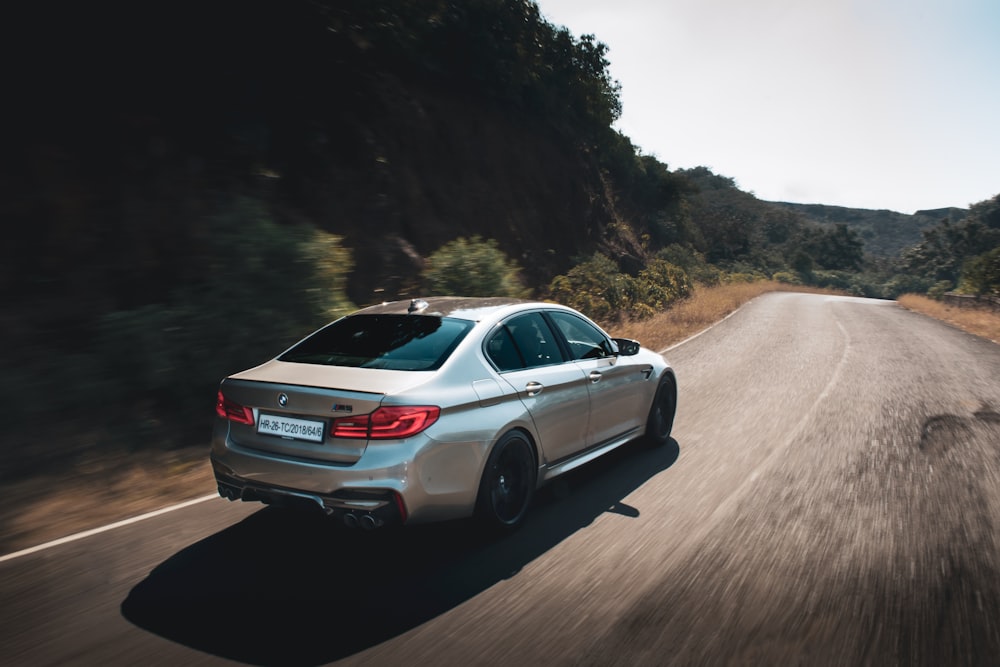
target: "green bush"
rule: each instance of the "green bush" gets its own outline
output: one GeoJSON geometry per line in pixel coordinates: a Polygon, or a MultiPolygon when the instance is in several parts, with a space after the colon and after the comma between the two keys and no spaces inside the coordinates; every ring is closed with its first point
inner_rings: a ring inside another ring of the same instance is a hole
{"type": "Polygon", "coordinates": [[[986,295],[1000,296],[1000,246],[990,251],[966,260],[963,265],[958,291],[965,294],[986,295]]]}
{"type": "Polygon", "coordinates": [[[579,263],[566,274],[555,277],[550,283],[549,290],[552,299],[560,303],[573,307],[598,321],[607,321],[616,317],[626,304],[627,293],[631,290],[630,277],[620,273],[616,264],[606,256],[596,252],[591,258],[579,263]]]}
{"type": "Polygon", "coordinates": [[[772,274],[772,279],[783,284],[802,285],[802,281],[797,273],[786,271],[780,271],[772,274]]]}
{"type": "Polygon", "coordinates": [[[641,295],[636,301],[650,307],[655,311],[662,310],[679,300],[689,297],[693,291],[693,284],[685,271],[679,267],[662,259],[653,259],[639,273],[637,281],[640,285],[641,295]]]}
{"type": "Polygon", "coordinates": [[[339,238],[306,226],[285,226],[274,222],[255,200],[240,200],[203,222],[201,240],[188,259],[202,274],[175,288],[165,302],[109,313],[79,333],[79,348],[71,354],[35,355],[17,362],[9,372],[24,379],[25,409],[17,415],[25,426],[35,417],[32,406],[58,411],[65,417],[100,414],[106,417],[88,425],[105,430],[106,439],[146,444],[154,442],[139,432],[155,423],[157,438],[164,443],[191,444],[184,437],[208,438],[215,390],[222,377],[267,360],[298,339],[332,319],[354,309],[343,289],[351,264],[350,251],[341,247],[339,238]]]}
{"type": "Polygon", "coordinates": [[[932,298],[937,300],[941,300],[945,294],[951,291],[954,287],[951,281],[945,280],[934,282],[934,285],[927,291],[927,295],[932,298]]]}
{"type": "Polygon", "coordinates": [[[826,287],[835,289],[848,290],[850,287],[853,274],[848,272],[840,271],[813,271],[810,284],[819,287],[826,287]]]}
{"type": "Polygon", "coordinates": [[[657,252],[656,257],[680,268],[685,272],[692,282],[708,286],[718,285],[722,277],[722,271],[717,267],[707,262],[704,255],[688,246],[677,244],[671,244],[657,252]]]}
{"type": "Polygon", "coordinates": [[[903,294],[920,294],[928,292],[933,286],[930,279],[907,274],[900,274],[892,277],[881,286],[880,295],[883,298],[894,299],[903,294]]]}
{"type": "Polygon", "coordinates": [[[429,256],[422,276],[429,295],[457,295],[474,297],[501,296],[520,298],[528,296],[530,292],[524,288],[519,276],[520,267],[500,250],[495,240],[474,236],[470,238],[459,238],[446,244],[429,256]]]}
{"type": "Polygon", "coordinates": [[[608,322],[627,317],[635,319],[645,319],[667,308],[673,303],[690,295],[693,290],[693,286],[687,274],[680,268],[662,259],[653,259],[634,277],[619,271],[618,265],[602,253],[597,253],[589,259],[579,264],[564,275],[558,276],[550,283],[549,289],[552,299],[578,309],[597,321],[608,322]]]}

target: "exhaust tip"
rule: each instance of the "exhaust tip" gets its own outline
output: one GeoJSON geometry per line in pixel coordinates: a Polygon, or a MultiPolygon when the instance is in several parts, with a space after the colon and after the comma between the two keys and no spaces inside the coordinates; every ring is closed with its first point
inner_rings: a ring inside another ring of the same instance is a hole
{"type": "Polygon", "coordinates": [[[359,522],[358,517],[352,513],[348,513],[343,516],[343,521],[346,527],[353,529],[359,527],[359,522]]]}
{"type": "Polygon", "coordinates": [[[360,524],[362,528],[369,531],[379,527],[381,525],[381,521],[377,519],[373,516],[369,514],[361,515],[360,524]]]}

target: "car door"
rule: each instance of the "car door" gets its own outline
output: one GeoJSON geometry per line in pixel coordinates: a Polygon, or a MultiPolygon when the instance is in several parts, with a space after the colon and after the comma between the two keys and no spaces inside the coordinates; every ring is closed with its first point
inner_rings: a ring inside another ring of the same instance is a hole
{"type": "Polygon", "coordinates": [[[587,379],[578,366],[567,359],[548,323],[539,311],[514,316],[499,324],[487,341],[485,351],[503,379],[511,385],[530,414],[536,430],[542,463],[550,464],[573,455],[586,447],[590,405],[590,396],[587,379]]]}
{"type": "Polygon", "coordinates": [[[649,380],[654,368],[647,363],[633,363],[630,357],[617,356],[608,335],[584,319],[566,311],[551,310],[546,312],[565,340],[573,363],[587,379],[587,384],[590,395],[590,418],[587,435],[588,446],[596,446],[644,428],[649,406],[641,398],[647,394],[641,384],[649,380]]]}

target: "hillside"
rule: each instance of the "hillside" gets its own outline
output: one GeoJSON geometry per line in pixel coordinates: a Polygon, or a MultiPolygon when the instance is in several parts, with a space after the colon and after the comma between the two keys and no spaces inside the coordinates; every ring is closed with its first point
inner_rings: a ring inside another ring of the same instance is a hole
{"type": "Polygon", "coordinates": [[[820,204],[801,204],[782,202],[768,202],[774,205],[799,213],[811,222],[823,225],[845,224],[858,233],[864,244],[865,252],[877,257],[892,257],[898,255],[902,250],[919,242],[921,238],[921,232],[944,221],[955,223],[961,221],[967,215],[967,210],[953,207],[918,211],[911,215],[887,210],[860,209],[820,204]]]}
{"type": "MultiPolygon", "coordinates": [[[[23,16],[27,50],[43,57],[15,83],[18,131],[3,159],[5,216],[23,232],[4,248],[3,286],[25,301],[63,297],[73,313],[101,312],[163,301],[170,285],[193,280],[203,271],[197,251],[199,230],[233,197],[253,197],[267,214],[288,225],[303,222],[342,236],[356,263],[347,287],[356,304],[405,293],[427,254],[455,236],[477,234],[494,239],[524,267],[528,284],[542,284],[569,266],[570,258],[597,248],[615,214],[579,119],[497,95],[487,53],[479,71],[460,61],[444,68],[459,43],[439,56],[416,44],[425,62],[415,63],[388,32],[407,29],[416,42],[427,25],[403,13],[408,4],[252,2],[63,6],[60,14],[23,16]],[[393,6],[399,12],[390,31],[376,14],[393,6]]],[[[440,41],[460,33],[459,25],[477,17],[463,15],[433,36],[440,41]]]]}

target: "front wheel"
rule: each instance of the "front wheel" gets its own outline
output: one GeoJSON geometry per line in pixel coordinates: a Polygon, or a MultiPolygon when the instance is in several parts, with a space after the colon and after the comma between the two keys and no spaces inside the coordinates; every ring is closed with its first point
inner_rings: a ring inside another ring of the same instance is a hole
{"type": "Polygon", "coordinates": [[[532,446],[523,433],[513,431],[504,435],[493,448],[482,477],[477,504],[477,516],[487,529],[513,530],[522,523],[535,489],[537,474],[537,468],[532,446]]]}
{"type": "Polygon", "coordinates": [[[669,440],[676,412],[677,398],[677,392],[676,381],[670,373],[666,373],[660,380],[650,411],[647,422],[646,435],[649,442],[657,446],[666,444],[669,440]]]}

